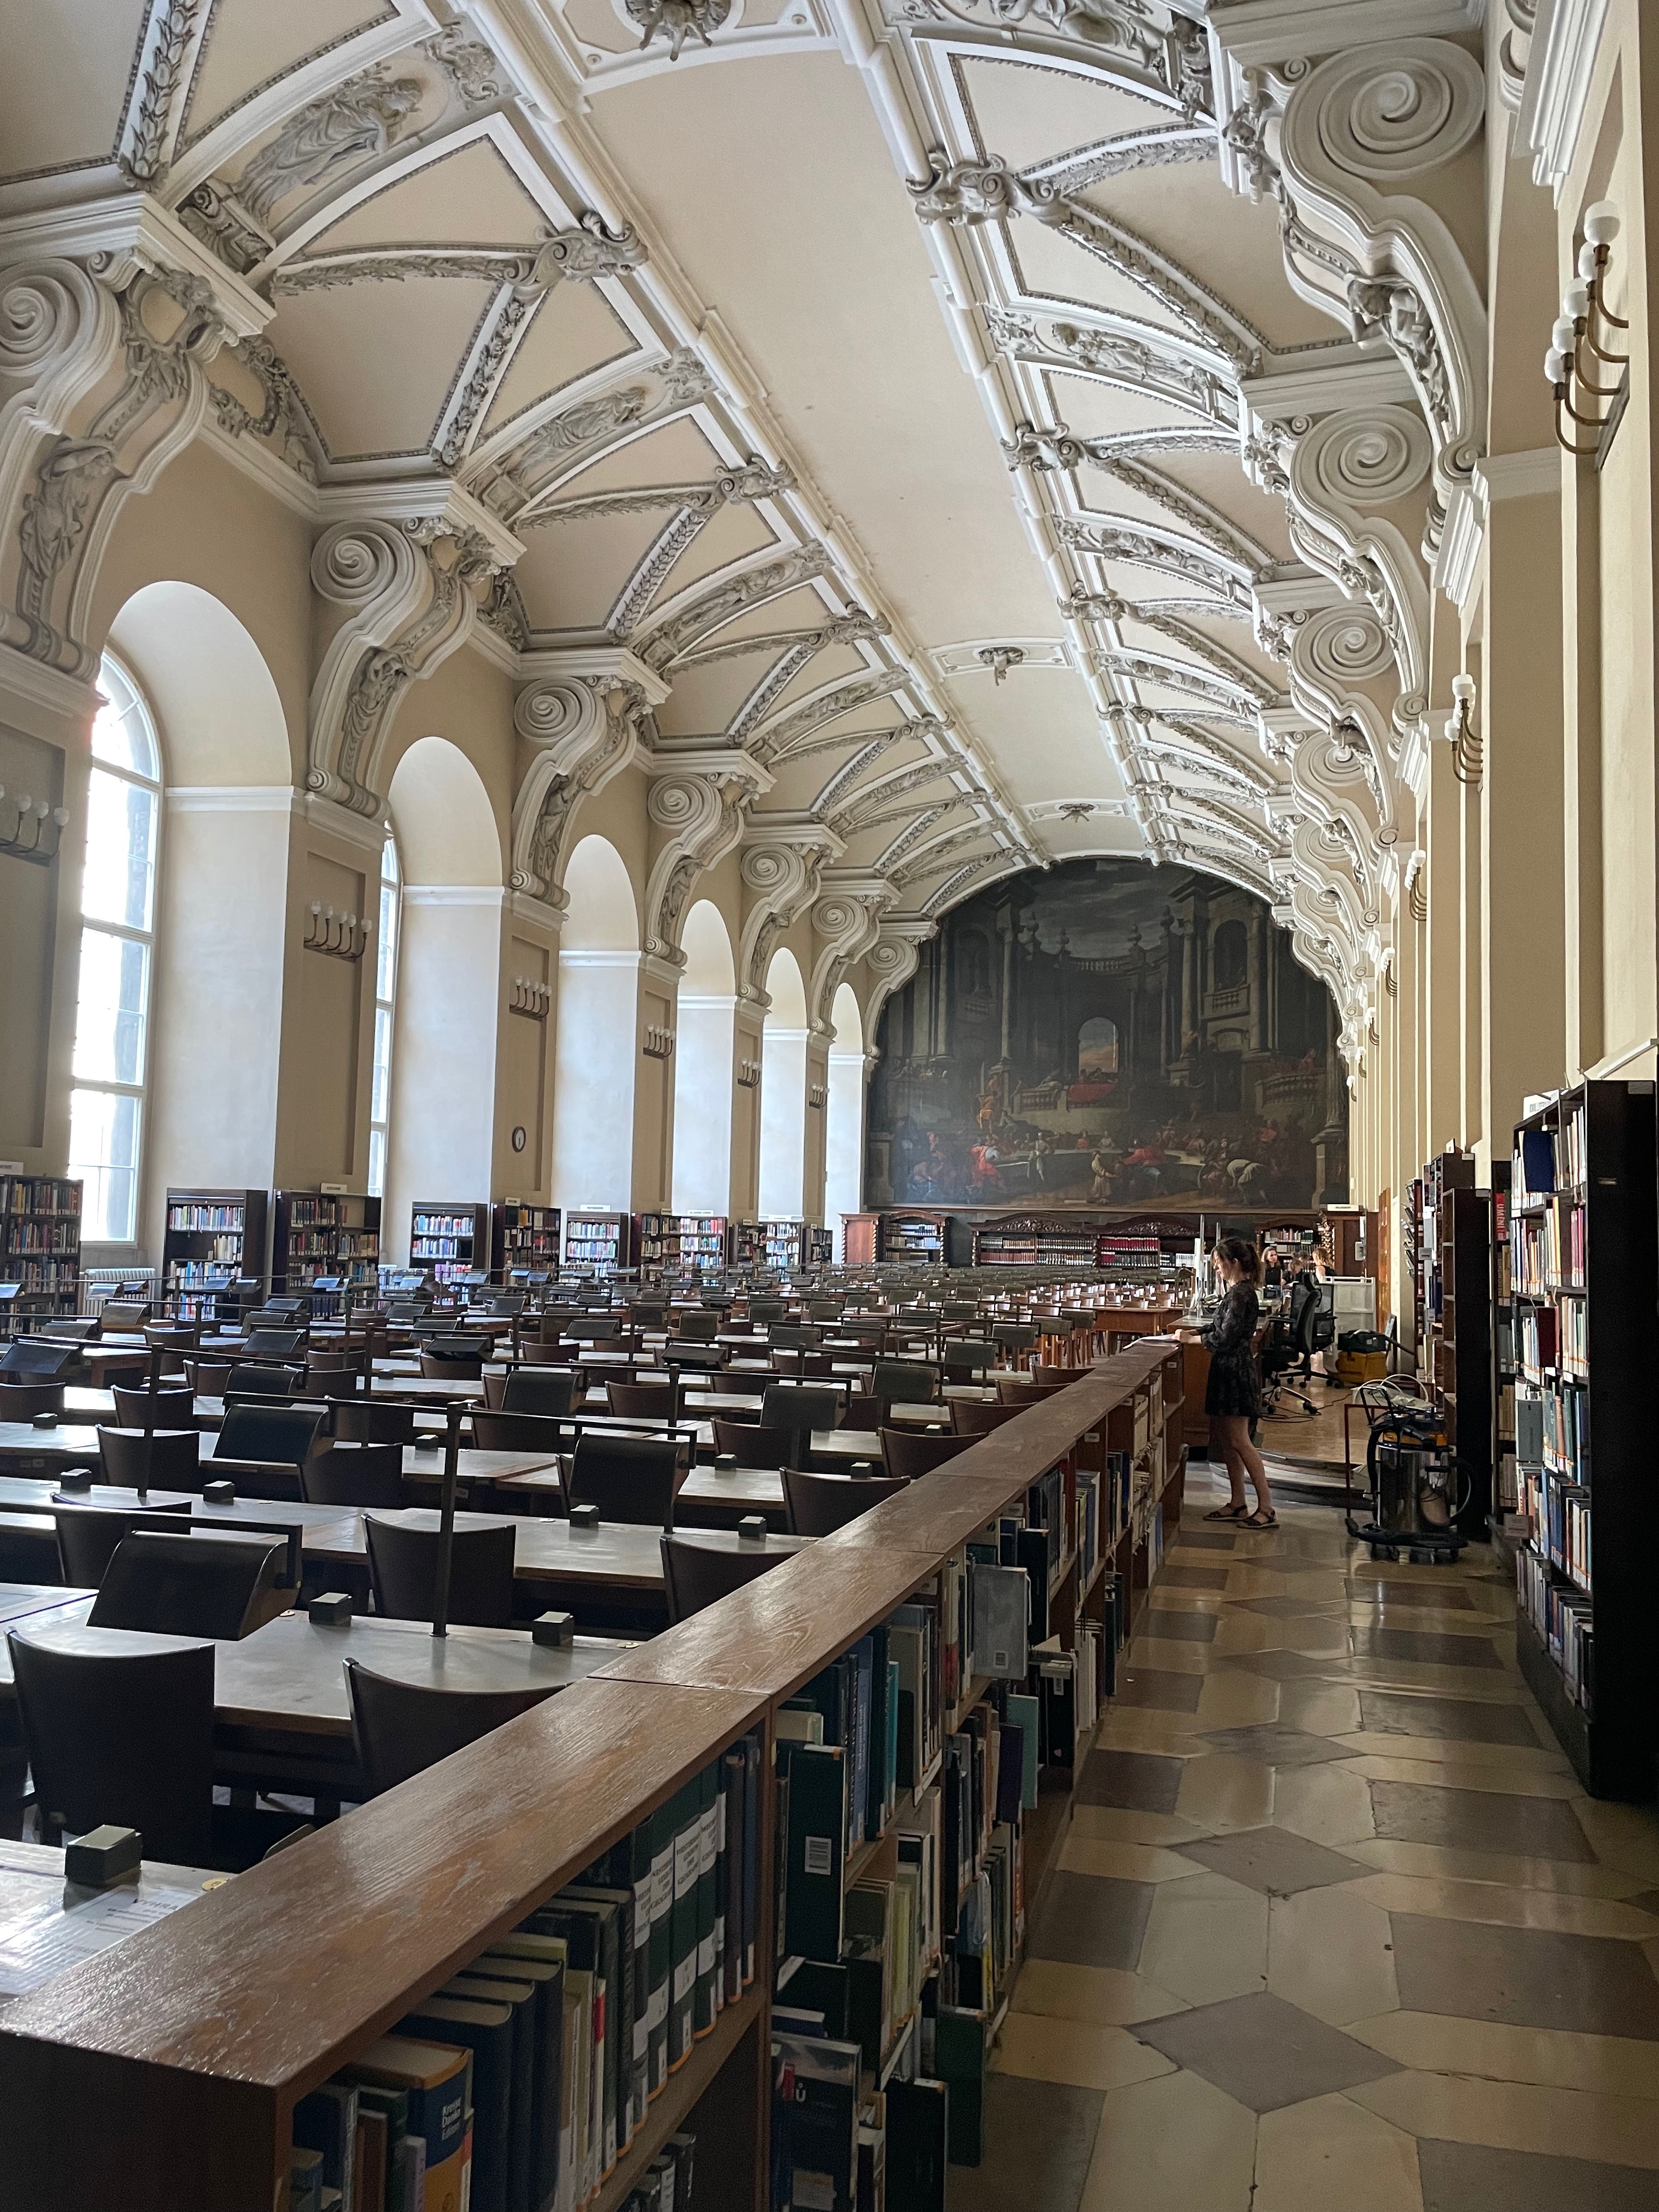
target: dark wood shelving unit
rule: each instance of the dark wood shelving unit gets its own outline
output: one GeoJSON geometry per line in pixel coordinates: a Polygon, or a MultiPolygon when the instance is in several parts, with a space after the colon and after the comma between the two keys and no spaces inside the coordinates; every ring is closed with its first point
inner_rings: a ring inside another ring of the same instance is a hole
{"type": "Polygon", "coordinates": [[[625,1212],[581,1211],[568,1212],[564,1218],[564,1265],[576,1269],[588,1268],[600,1274],[624,1272],[635,1266],[634,1236],[635,1217],[625,1212]]]}
{"type": "Polygon", "coordinates": [[[489,1269],[493,1281],[506,1284],[514,1271],[556,1275],[562,1263],[562,1220],[561,1208],[526,1204],[511,1197],[497,1202],[493,1207],[489,1269]]]}
{"type": "Polygon", "coordinates": [[[175,1318],[213,1320],[237,1308],[234,1285],[240,1279],[263,1279],[266,1272],[268,1194],[256,1189],[169,1188],[167,1194],[165,1229],[161,1260],[161,1285],[167,1310],[175,1318]]]}
{"type": "Polygon", "coordinates": [[[275,1194],[270,1267],[273,1295],[304,1295],[319,1278],[334,1278],[349,1283],[353,1293],[378,1291],[381,1201],[378,1197],[312,1190],[281,1190],[275,1194]]]}
{"type": "Polygon", "coordinates": [[[80,1180],[8,1173],[0,1176],[0,1283],[18,1285],[16,1293],[0,1301],[0,1336],[21,1334],[46,1321],[75,1316],[79,1307],[81,1222],[84,1187],[80,1180]]]}
{"type": "Polygon", "coordinates": [[[489,1271],[490,1258],[490,1206],[484,1201],[416,1201],[412,1205],[409,1262],[410,1269],[429,1274],[435,1283],[447,1284],[489,1271]]]}

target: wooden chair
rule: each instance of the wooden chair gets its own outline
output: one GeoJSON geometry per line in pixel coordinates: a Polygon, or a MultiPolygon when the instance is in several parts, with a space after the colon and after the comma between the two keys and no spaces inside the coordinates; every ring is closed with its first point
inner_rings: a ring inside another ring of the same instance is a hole
{"type": "Polygon", "coordinates": [[[478,1408],[471,1415],[474,1445],[480,1450],[532,1452],[544,1450],[552,1457],[558,1455],[568,1444],[568,1425],[554,1415],[478,1408]]]}
{"type": "Polygon", "coordinates": [[[866,1393],[850,1392],[845,1402],[845,1417],[843,1425],[852,1429],[879,1429],[884,1411],[877,1399],[866,1393]]]}
{"type": "Polygon", "coordinates": [[[761,1420],[769,1425],[789,1427],[810,1437],[811,1431],[832,1429],[840,1424],[844,1401],[839,1390],[781,1383],[769,1385],[763,1394],[761,1420]]]}
{"type": "Polygon", "coordinates": [[[296,1467],[315,1450],[329,1416],[317,1407],[238,1404],[228,1406],[211,1457],[292,1463],[296,1467]]]}
{"type": "MultiPolygon", "coordinates": [[[[195,1426],[195,1394],[191,1389],[156,1390],[136,1389],[116,1384],[111,1389],[118,1426],[143,1429],[148,1419],[153,1427],[179,1430],[195,1426]]],[[[3,1408],[3,1397],[0,1395],[0,1409],[3,1408]]]]}
{"type": "Polygon", "coordinates": [[[674,1502],[684,1447],[674,1439],[626,1437],[586,1431],[579,1437],[565,1485],[569,1506],[596,1504],[602,1519],[672,1531],[674,1502]]]}
{"type": "Polygon", "coordinates": [[[1025,1409],[1023,1404],[955,1400],[950,1402],[952,1433],[970,1440],[986,1435],[1018,1416],[1025,1409]]]}
{"type": "Polygon", "coordinates": [[[112,1558],[125,1536],[137,1530],[165,1530],[189,1525],[187,1517],[175,1511],[103,1507],[92,1504],[56,1506],[52,1510],[61,1578],[69,1588],[99,1589],[112,1558]]]}
{"type": "Polygon", "coordinates": [[[291,1398],[303,1382],[303,1370],[276,1365],[238,1364],[230,1370],[221,1394],[227,1399],[239,1395],[283,1399],[291,1398]]]}
{"type": "Polygon", "coordinates": [[[883,1419],[893,1403],[933,1404],[939,1400],[939,1374],[933,1367],[917,1362],[881,1361],[875,1365],[871,1393],[882,1410],[883,1419]]]}
{"type": "Polygon", "coordinates": [[[450,1381],[477,1380],[482,1378],[486,1346],[477,1340],[465,1340],[452,1339],[441,1352],[429,1346],[423,1346],[421,1353],[421,1372],[424,1378],[450,1381]]]}
{"type": "Polygon", "coordinates": [[[278,1589],[288,1547],[282,1537],[165,1527],[131,1528],[119,1540],[106,1566],[88,1617],[89,1626],[237,1641],[271,1620],[283,1606],[278,1589]]]}
{"type": "Polygon", "coordinates": [[[392,1442],[337,1442],[330,1448],[318,1453],[300,1465],[299,1473],[305,1503],[367,1509],[397,1509],[404,1504],[402,1443],[392,1442]]]}
{"type": "MultiPolygon", "coordinates": [[[[441,1535],[435,1514],[429,1527],[384,1518],[370,1511],[363,1517],[375,1610],[390,1618],[430,1620],[433,1613],[441,1535]]],[[[515,1530],[510,1525],[454,1530],[448,1617],[454,1624],[505,1627],[512,1626],[515,1530]]]]}
{"type": "Polygon", "coordinates": [[[507,1376],[501,1406],[507,1412],[552,1417],[569,1415],[586,1379],[579,1369],[562,1368],[533,1371],[516,1370],[507,1376]]]}
{"type": "Polygon", "coordinates": [[[494,1692],[466,1692],[405,1684],[373,1672],[358,1661],[347,1658],[345,1665],[357,1758],[374,1796],[395,1787],[543,1702],[553,1692],[542,1688],[494,1692]]]}
{"type": "Polygon", "coordinates": [[[676,1334],[685,1342],[712,1343],[720,1328],[722,1317],[718,1311],[704,1309],[691,1309],[680,1313],[676,1334]]]}
{"type": "Polygon", "coordinates": [[[106,1482],[127,1487],[199,1491],[204,1479],[200,1432],[192,1426],[187,1430],[156,1430],[147,1438],[141,1430],[100,1426],[97,1431],[103,1477],[106,1482]]]}
{"type": "Polygon", "coordinates": [[[1038,1331],[1034,1325],[1022,1323],[1001,1322],[992,1325],[991,1340],[1018,1365],[1020,1355],[1028,1352],[1037,1343],[1038,1331]]]}
{"type": "Polygon", "coordinates": [[[708,1532],[684,1532],[661,1536],[660,1544],[670,1623],[685,1620],[782,1564],[793,1554],[757,1545],[737,1549],[709,1541],[708,1532]]]}
{"type": "Polygon", "coordinates": [[[673,1420],[678,1418],[677,1393],[672,1384],[623,1383],[609,1381],[605,1386],[609,1412],[615,1415],[632,1419],[653,1419],[673,1420]]]}
{"type": "Polygon", "coordinates": [[[810,1473],[786,1466],[782,1471],[788,1527],[793,1534],[821,1537],[832,1534],[866,1511],[908,1487],[903,1479],[893,1477],[854,1477],[810,1473]]]}
{"type": "Polygon", "coordinates": [[[707,1376],[707,1387],[718,1395],[754,1395],[757,1384],[763,1384],[768,1378],[757,1374],[722,1370],[707,1376]]]}
{"type": "Polygon", "coordinates": [[[340,1402],[334,1409],[332,1434],[337,1443],[409,1445],[413,1443],[416,1408],[410,1403],[384,1400],[357,1400],[340,1402]]]}
{"type": "Polygon", "coordinates": [[[37,1416],[50,1413],[61,1417],[64,1411],[64,1384],[50,1382],[35,1384],[11,1382],[0,1376],[0,1423],[21,1423],[33,1421],[37,1416]]]}
{"type": "Polygon", "coordinates": [[[943,1349],[943,1362],[945,1381],[957,1382],[981,1381],[988,1370],[998,1364],[1001,1351],[993,1341],[963,1339],[946,1339],[943,1349]]]}
{"type": "Polygon", "coordinates": [[[733,1456],[740,1468],[778,1469],[789,1462],[797,1447],[797,1432],[790,1429],[769,1426],[757,1423],[726,1421],[717,1418],[711,1423],[716,1455],[733,1456]]]}
{"type": "Polygon", "coordinates": [[[968,1448],[973,1439],[963,1436],[917,1433],[883,1427],[880,1431],[884,1462],[888,1474],[910,1481],[927,1474],[968,1448]]]}
{"type": "Polygon", "coordinates": [[[1044,1384],[1029,1376],[1000,1375],[995,1378],[999,1401],[1002,1404],[1023,1408],[1033,1405],[1069,1386],[1066,1383],[1044,1384]]]}
{"type": "Polygon", "coordinates": [[[187,1359],[183,1362],[187,1379],[196,1395],[222,1398],[234,1369],[234,1364],[229,1360],[199,1358],[187,1359]]]}

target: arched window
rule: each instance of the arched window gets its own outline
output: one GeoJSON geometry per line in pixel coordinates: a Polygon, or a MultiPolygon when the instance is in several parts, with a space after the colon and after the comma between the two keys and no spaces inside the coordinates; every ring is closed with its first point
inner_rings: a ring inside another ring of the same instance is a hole
{"type": "Polygon", "coordinates": [[[1115,1024],[1106,1017],[1095,1017],[1081,1024],[1078,1038],[1078,1067],[1079,1077],[1085,1080],[1118,1073],[1119,1065],[1119,1034],[1115,1024]]]}
{"type": "Polygon", "coordinates": [[[113,656],[105,655],[98,679],[102,702],[92,728],[76,1018],[70,1104],[70,1174],[85,1182],[82,1235],[88,1243],[125,1243],[136,1240],[143,1099],[149,1052],[149,1020],[159,833],[161,760],[153,718],[135,684],[113,656]]]}
{"type": "Polygon", "coordinates": [[[1248,977],[1248,936],[1244,922],[1235,919],[1224,921],[1215,931],[1213,941],[1213,987],[1218,990],[1230,990],[1243,986],[1248,977]]]}
{"type": "Polygon", "coordinates": [[[384,1194],[387,1153],[398,927],[400,913],[399,876],[395,838],[389,830],[383,843],[380,874],[368,1193],[374,1197],[384,1194]]]}

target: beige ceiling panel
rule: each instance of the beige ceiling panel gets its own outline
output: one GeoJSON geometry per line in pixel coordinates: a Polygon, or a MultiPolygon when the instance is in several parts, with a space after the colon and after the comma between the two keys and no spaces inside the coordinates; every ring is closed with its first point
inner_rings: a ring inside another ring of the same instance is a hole
{"type": "Polygon", "coordinates": [[[585,46],[596,50],[589,59],[601,58],[605,55],[636,51],[640,43],[638,30],[621,21],[609,0],[568,0],[562,9],[565,23],[585,46]]]}
{"type": "Polygon", "coordinates": [[[1126,431],[1176,426],[1190,426],[1198,419],[1192,413],[1154,398],[1079,374],[1052,374],[1048,380],[1056,410],[1056,419],[1064,421],[1073,432],[1084,437],[1109,435],[1126,431]]]}
{"type": "Polygon", "coordinates": [[[630,576],[670,518],[667,511],[641,515],[606,516],[568,524],[552,524],[525,531],[526,550],[513,572],[533,629],[592,629],[603,623],[630,576]]]}
{"type": "Polygon", "coordinates": [[[1152,293],[1140,288],[1071,240],[1067,234],[1028,222],[1010,229],[1011,252],[1024,294],[1029,298],[1129,317],[1152,330],[1187,335],[1178,319],[1152,293]]]}
{"type": "Polygon", "coordinates": [[[1115,799],[1123,791],[1088,694],[1080,679],[1064,670],[1015,669],[1001,686],[988,676],[954,679],[947,687],[952,705],[990,738],[1008,795],[1020,805],[1042,799],[1079,797],[1115,799]]]}
{"type": "Polygon", "coordinates": [[[549,216],[524,187],[492,141],[481,137],[449,154],[442,155],[380,191],[310,240],[307,255],[331,255],[349,251],[436,246],[504,250],[534,247],[555,228],[549,216]]]}
{"type": "MultiPolygon", "coordinates": [[[[1175,512],[1157,499],[1123,483],[1106,471],[1085,464],[1077,472],[1078,487],[1090,518],[1100,521],[1118,520],[1131,526],[1151,525],[1164,530],[1176,530],[1185,535],[1197,535],[1183,514],[1175,512]]],[[[1161,470],[1167,457],[1162,454],[1146,457],[1146,465],[1161,470]]],[[[1237,472],[1238,464],[1231,460],[1227,464],[1237,472]]]]}
{"type": "Polygon", "coordinates": [[[1292,558],[1284,501],[1258,489],[1244,474],[1237,453],[1208,451],[1163,452],[1147,457],[1149,464],[1212,507],[1257,543],[1270,550],[1278,560],[1292,558]]]}
{"type": "Polygon", "coordinates": [[[1018,169],[1106,137],[1181,124],[1181,112],[1116,88],[1081,78],[1060,68],[1026,62],[975,61],[957,61],[957,69],[977,121],[981,143],[988,151],[1018,169]]]}
{"type": "MultiPolygon", "coordinates": [[[[188,94],[185,121],[186,143],[199,138],[234,108],[312,58],[360,31],[395,17],[392,6],[368,7],[360,0],[216,0],[188,94]]],[[[109,0],[100,0],[100,13],[110,14],[109,0]]]]}
{"type": "Polygon", "coordinates": [[[416,278],[397,282],[371,282],[285,298],[268,333],[292,369],[317,416],[332,458],[404,453],[425,449],[493,287],[475,281],[416,278]]]}
{"type": "Polygon", "coordinates": [[[13,0],[0,21],[0,175],[14,177],[87,166],[111,158],[125,109],[134,52],[147,11],[145,0],[102,0],[95,10],[68,0],[13,0]]]}
{"type": "MultiPolygon", "coordinates": [[[[670,734],[684,735],[723,732],[781,655],[775,650],[670,672],[673,696],[658,713],[659,724],[670,734]]],[[[850,676],[867,665],[852,648],[839,647],[813,657],[804,680],[799,679],[766,708],[769,718],[784,703],[817,690],[839,676],[850,676]]]]}
{"type": "Polygon", "coordinates": [[[750,558],[779,544],[773,532],[752,504],[738,504],[721,507],[699,533],[665,577],[652,604],[654,607],[734,562],[750,558]]]}
{"type": "Polygon", "coordinates": [[[596,286],[562,283],[539,304],[514,354],[487,416],[483,434],[489,437],[538,401],[597,368],[624,357],[636,347],[634,337],[596,286]]]}
{"type": "Polygon", "coordinates": [[[705,483],[726,465],[698,425],[688,417],[679,417],[662,428],[635,439],[560,485],[556,496],[562,500],[665,484],[682,485],[705,483]]]}
{"type": "Polygon", "coordinates": [[[1103,180],[1078,197],[1146,239],[1155,241],[1159,252],[1186,270],[1264,332],[1270,343],[1279,349],[1328,341],[1336,334],[1329,317],[1297,298],[1285,279],[1277,210],[1266,198],[1259,205],[1223,186],[1216,165],[1207,163],[1126,172],[1103,180]]]}
{"type": "Polygon", "coordinates": [[[861,77],[836,53],[747,59],[740,71],[696,67],[627,81],[595,96],[590,122],[641,194],[702,298],[716,309],[769,392],[797,453],[870,556],[884,600],[924,645],[976,635],[1055,635],[1052,597],[1014,514],[1003,465],[973,384],[958,363],[933,287],[930,255],[861,77]]]}
{"type": "Polygon", "coordinates": [[[1149,858],[1139,825],[1132,815],[1090,817],[1076,821],[1045,819],[1041,826],[1043,844],[1056,860],[1104,855],[1149,858]]]}

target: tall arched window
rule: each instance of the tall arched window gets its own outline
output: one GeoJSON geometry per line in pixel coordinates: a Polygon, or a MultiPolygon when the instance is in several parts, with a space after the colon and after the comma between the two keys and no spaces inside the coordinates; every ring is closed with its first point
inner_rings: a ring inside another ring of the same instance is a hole
{"type": "Polygon", "coordinates": [[[391,1073],[400,902],[398,867],[395,839],[389,830],[383,845],[380,876],[368,1193],[374,1197],[384,1195],[388,1142],[391,1073]]]}
{"type": "Polygon", "coordinates": [[[77,1009],[70,1106],[70,1173],[85,1182],[82,1235],[87,1243],[131,1243],[136,1239],[144,1085],[146,1080],[160,807],[161,761],[154,721],[142,694],[118,661],[106,654],[98,679],[103,702],[93,724],[83,881],[77,1009]]]}

